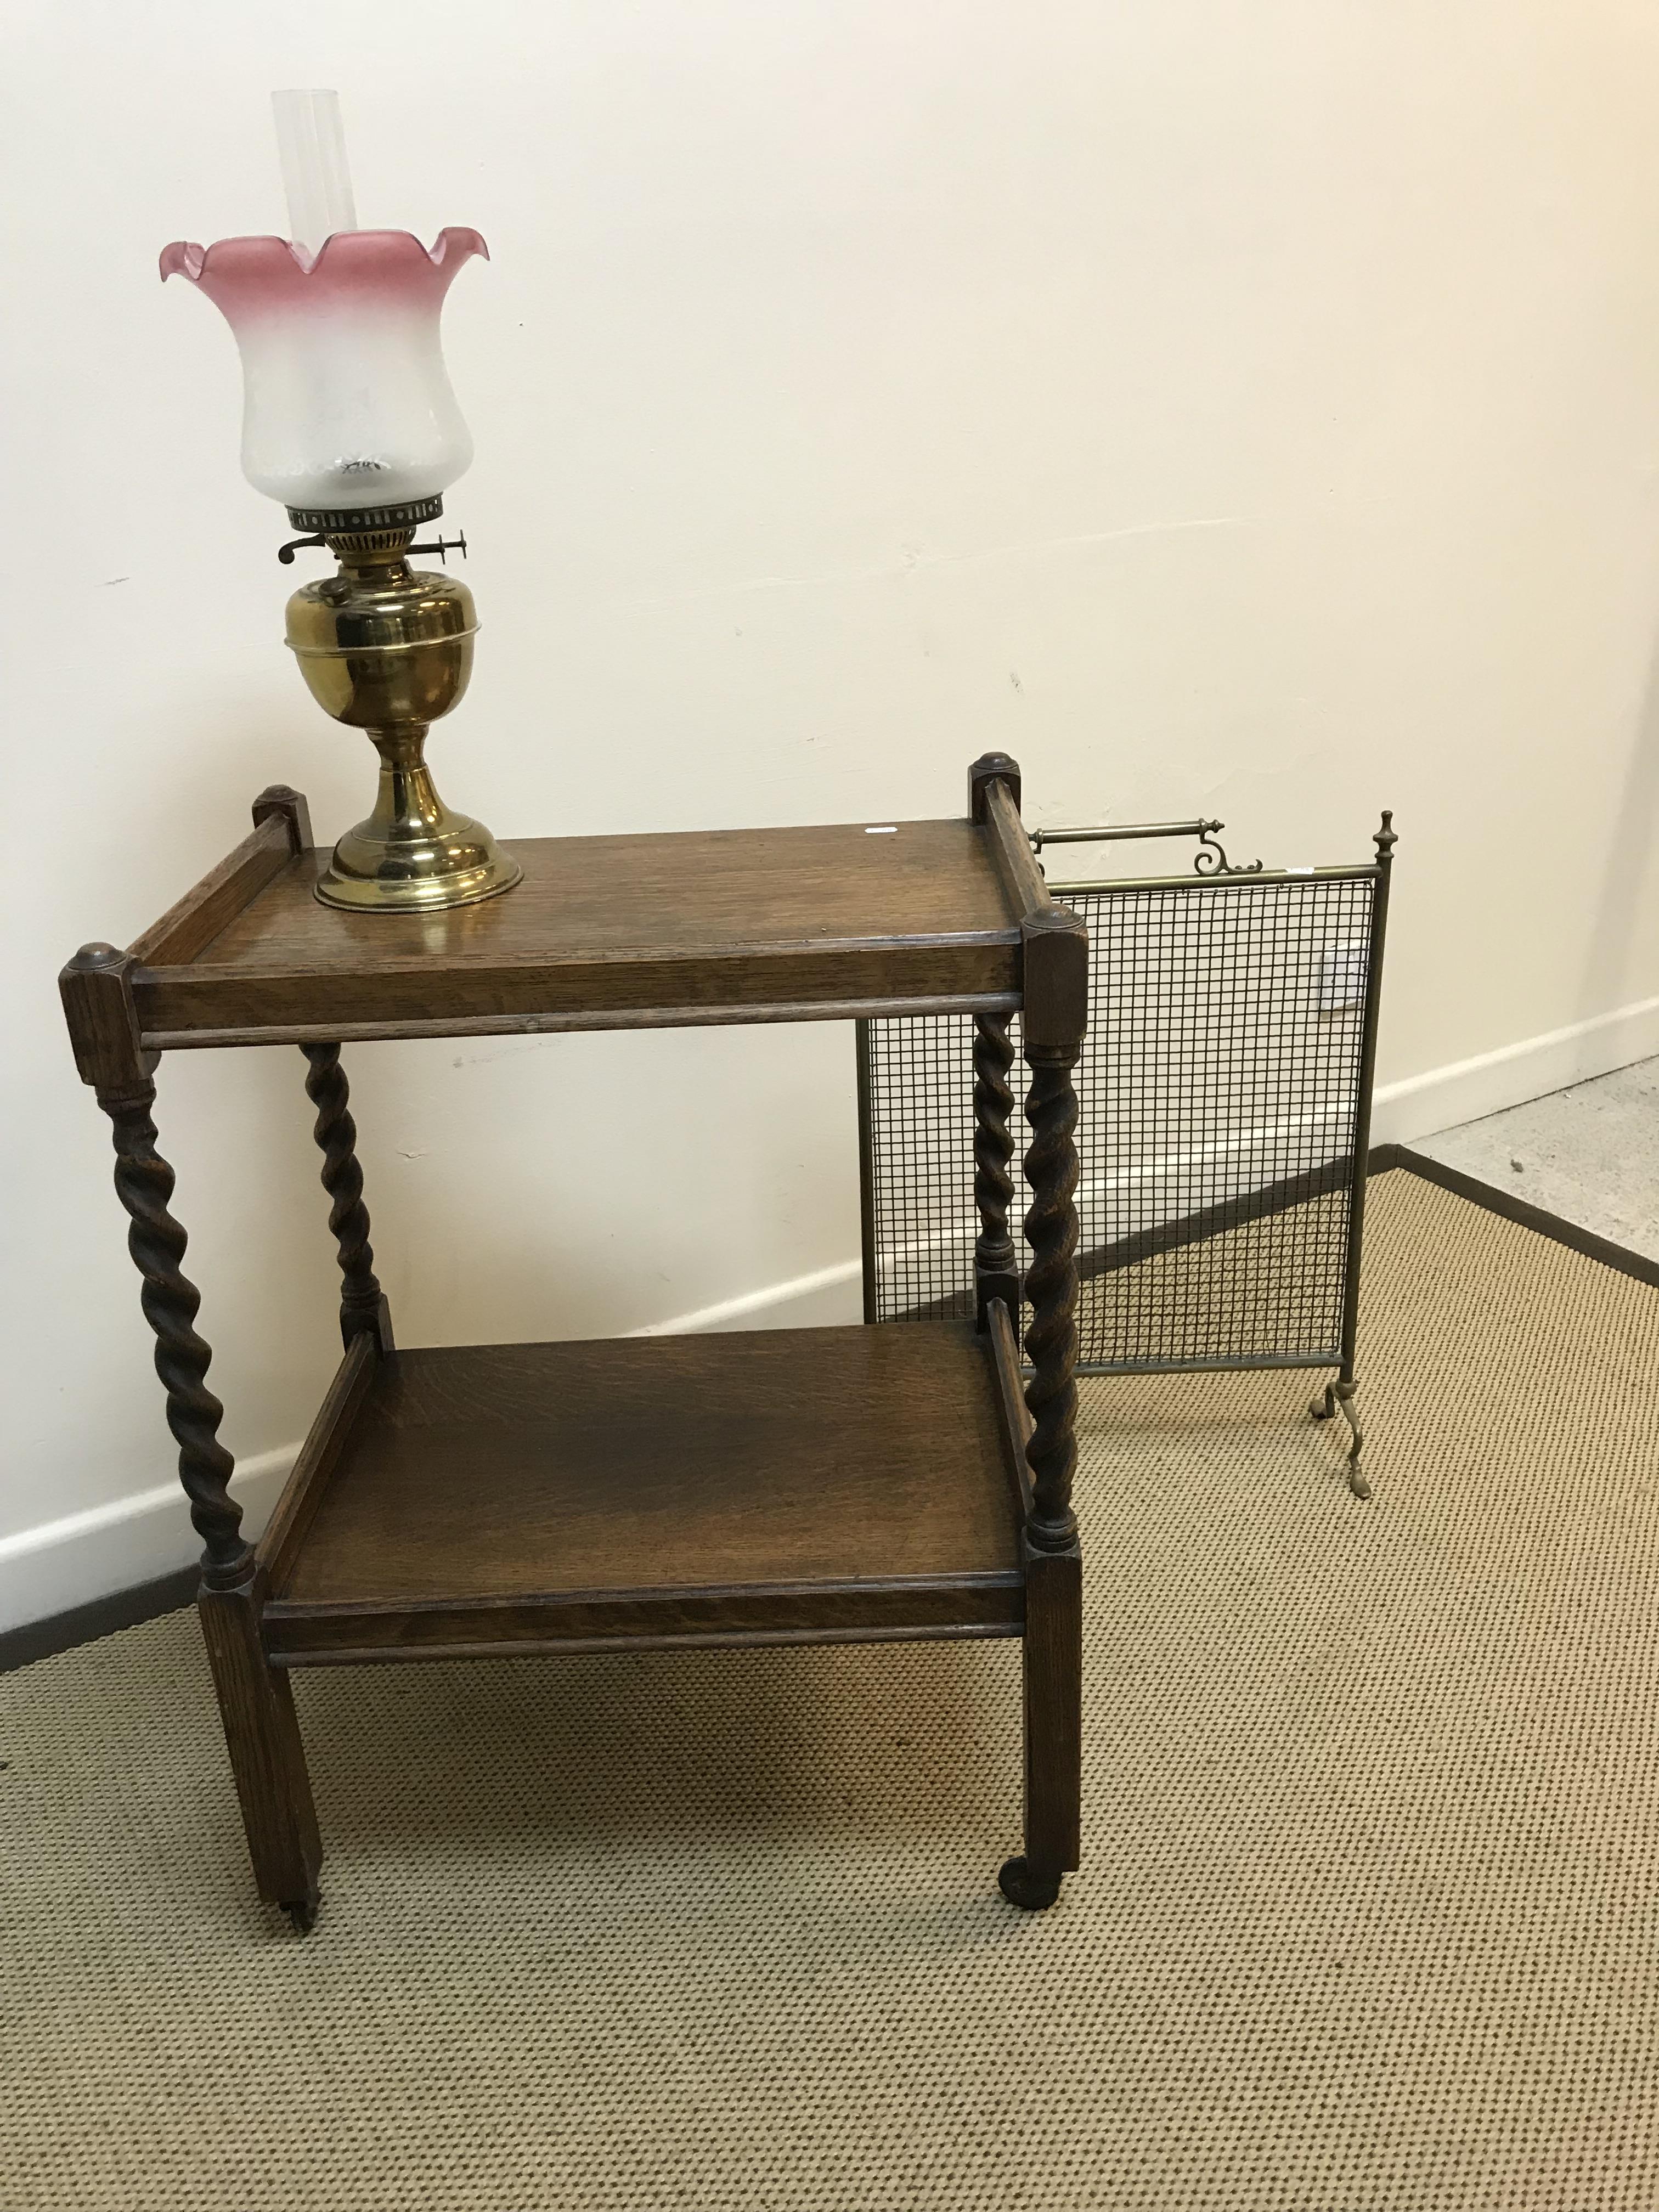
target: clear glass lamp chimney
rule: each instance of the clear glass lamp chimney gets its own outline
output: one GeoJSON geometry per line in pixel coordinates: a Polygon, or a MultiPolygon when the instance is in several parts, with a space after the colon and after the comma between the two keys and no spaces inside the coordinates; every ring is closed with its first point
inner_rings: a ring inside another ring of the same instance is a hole
{"type": "Polygon", "coordinates": [[[241,465],[251,485],[290,508],[331,511],[408,505],[439,495],[469,467],[474,449],[444,366],[439,328],[443,301],[457,272],[474,254],[489,258],[485,241],[471,228],[446,228],[428,250],[410,232],[338,230],[314,254],[276,236],[225,239],[208,247],[175,241],[160,256],[161,276],[182,275],[214,301],[230,325],[241,357],[245,391],[241,465]]]}

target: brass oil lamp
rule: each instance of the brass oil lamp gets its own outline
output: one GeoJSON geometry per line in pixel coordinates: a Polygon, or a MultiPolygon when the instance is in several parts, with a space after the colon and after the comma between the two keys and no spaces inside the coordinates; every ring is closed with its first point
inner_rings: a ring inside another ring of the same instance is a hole
{"type": "Polygon", "coordinates": [[[510,890],[522,872],[483,825],[445,806],[423,757],[427,730],[465,695],[478,627],[471,592],[450,575],[410,568],[410,554],[465,550],[465,538],[416,546],[417,529],[442,515],[442,491],[470,465],[473,447],[445,369],[438,327],[444,299],[460,267],[488,249],[476,230],[446,228],[429,250],[410,233],[357,228],[336,95],[307,91],[274,96],[294,240],[256,236],[167,246],[160,258],[162,278],[179,273],[215,301],[232,326],[244,368],[243,471],[255,489],[283,502],[299,536],[279,550],[287,563],[300,546],[325,546],[339,562],[336,575],[303,586],[288,602],[286,637],[313,696],[336,720],[366,732],[380,757],[379,791],[372,813],[340,839],[315,890],[325,904],[368,911],[428,911],[469,904],[510,890]]]}

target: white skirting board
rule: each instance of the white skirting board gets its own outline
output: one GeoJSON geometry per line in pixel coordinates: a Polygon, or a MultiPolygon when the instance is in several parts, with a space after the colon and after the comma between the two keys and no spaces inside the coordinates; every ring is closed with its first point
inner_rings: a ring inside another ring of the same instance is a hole
{"type": "MultiPolygon", "coordinates": [[[[0,1633],[165,1576],[198,1558],[202,1545],[190,1522],[187,1499],[175,1480],[0,1539],[0,1633]]],[[[244,1529],[251,1537],[261,1531],[297,1454],[298,1442],[249,1458],[237,1468],[231,1488],[244,1509],[244,1529]]],[[[159,1385],[152,1410],[158,1423],[163,1419],[159,1385]]]]}
{"type": "MultiPolygon", "coordinates": [[[[0,1633],[154,1580],[193,1563],[202,1545],[189,1520],[187,1501],[175,1480],[0,1539],[0,1633]]],[[[758,1328],[827,1326],[860,1321],[861,1263],[854,1260],[631,1332],[639,1336],[758,1328]]],[[[257,1538],[277,1498],[299,1449],[297,1441],[239,1462],[231,1488],[244,1509],[244,1533],[257,1538]]],[[[159,1389],[143,1409],[161,1427],[163,1415],[159,1389]]],[[[135,1298],[134,1327],[143,1327],[135,1298]]]]}
{"type": "MultiPolygon", "coordinates": [[[[189,1564],[199,1551],[181,1490],[170,1482],[0,1539],[0,1632],[156,1578],[189,1564]]],[[[1402,1143],[1486,1115],[1659,1054],[1659,997],[1376,1089],[1372,1142],[1402,1143]]],[[[855,1258],[636,1330],[641,1335],[759,1327],[826,1325],[860,1319],[861,1264],[855,1258]]],[[[297,1441],[243,1462],[234,1479],[250,1534],[258,1533],[280,1492],[298,1448],[297,1441]]]]}
{"type": "Polygon", "coordinates": [[[1479,1055],[1378,1087],[1374,1095],[1372,1142],[1405,1143],[1525,1103],[1659,1054],[1659,996],[1479,1055]]]}

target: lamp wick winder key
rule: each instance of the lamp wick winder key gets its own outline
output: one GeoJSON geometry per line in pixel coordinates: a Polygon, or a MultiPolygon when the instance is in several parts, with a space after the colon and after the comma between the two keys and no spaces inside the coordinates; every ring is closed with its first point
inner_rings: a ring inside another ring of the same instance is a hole
{"type": "Polygon", "coordinates": [[[1073,1510],[1078,1333],[1076,1066],[1088,1017],[1088,932],[1079,914],[1051,896],[1021,819],[1018,765],[994,752],[972,764],[964,814],[943,820],[517,840],[512,851],[439,800],[422,752],[427,730],[465,690],[477,623],[465,586],[409,563],[471,451],[438,345],[442,300],[482,239],[450,228],[428,251],[407,232],[357,230],[333,95],[276,96],[295,236],[168,246],[161,264],[209,295],[233,325],[245,371],[244,471],[339,568],[289,602],[288,637],[314,696],[381,756],[375,811],[328,852],[313,845],[304,799],[276,785],[254,800],[252,831],[129,948],[86,945],[59,977],[77,1068],[111,1121],[115,1176],[192,1521],[204,1545],[198,1605],[258,1892],[305,1932],[316,1920],[322,1850],[290,1681],[294,1668],[443,1657],[994,1638],[1020,1640],[1024,1683],[1024,1844],[997,1877],[1010,1904],[1044,1910],[1080,1859],[1082,1559],[1073,1510]],[[973,1312],[908,1324],[398,1349],[375,1265],[341,1046],[378,1040],[945,1015],[972,1018],[975,1245],[973,1312]],[[258,1543],[244,1534],[179,1222],[154,1117],[158,1063],[168,1051],[258,1045],[301,1050],[341,1277],[343,1358],[258,1543]],[[1012,1069],[1018,1048],[1029,1067],[1025,1268],[1017,1256],[1012,1069]]]}

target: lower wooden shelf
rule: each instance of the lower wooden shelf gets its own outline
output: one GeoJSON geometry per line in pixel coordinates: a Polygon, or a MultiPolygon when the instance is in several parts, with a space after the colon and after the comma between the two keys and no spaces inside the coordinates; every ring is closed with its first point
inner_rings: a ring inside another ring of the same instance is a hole
{"type": "Polygon", "coordinates": [[[269,1595],[262,1616],[269,1657],[284,1665],[602,1647],[1019,1635],[1024,1620],[1019,1420],[990,1338],[958,1322],[380,1352],[370,1337],[355,1340],[259,1549],[269,1595]]]}

